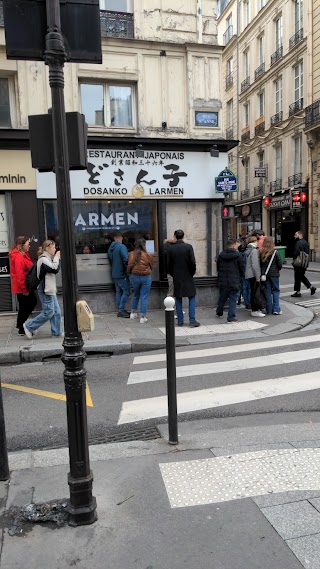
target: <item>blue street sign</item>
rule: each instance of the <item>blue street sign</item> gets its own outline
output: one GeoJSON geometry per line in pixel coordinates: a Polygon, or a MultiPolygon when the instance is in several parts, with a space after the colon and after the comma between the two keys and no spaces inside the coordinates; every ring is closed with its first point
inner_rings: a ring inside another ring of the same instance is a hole
{"type": "Polygon", "coordinates": [[[215,190],[217,193],[236,192],[238,191],[238,180],[236,175],[229,169],[225,168],[215,179],[215,190]]]}

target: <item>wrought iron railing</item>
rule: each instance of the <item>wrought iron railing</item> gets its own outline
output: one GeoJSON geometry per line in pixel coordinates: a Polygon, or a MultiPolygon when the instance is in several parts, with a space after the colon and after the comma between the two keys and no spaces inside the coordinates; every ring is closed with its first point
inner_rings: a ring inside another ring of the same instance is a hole
{"type": "Polygon", "coordinates": [[[274,192],[282,189],[282,179],[277,179],[277,180],[270,182],[270,192],[274,192]]]}
{"type": "Polygon", "coordinates": [[[241,87],[241,92],[245,91],[250,85],[250,77],[248,76],[243,82],[242,80],[241,87]]]}
{"type": "Polygon", "coordinates": [[[303,33],[304,31],[302,27],[301,29],[296,32],[289,40],[289,49],[291,49],[294,47],[303,40],[304,35],[303,33]]]}
{"type": "Polygon", "coordinates": [[[265,63],[262,63],[255,71],[255,80],[256,80],[260,77],[265,73],[265,63]]]}
{"type": "Polygon", "coordinates": [[[271,56],[271,66],[273,65],[283,57],[283,46],[280,46],[271,56]]]}
{"type": "Polygon", "coordinates": [[[102,37],[113,37],[133,39],[134,37],[134,17],[132,13],[117,12],[101,10],[100,12],[101,32],[102,37]]]}
{"type": "Polygon", "coordinates": [[[242,132],[241,138],[241,142],[244,143],[249,142],[250,140],[250,130],[247,131],[243,133],[242,132]]]}
{"type": "Polygon", "coordinates": [[[226,89],[228,89],[232,86],[234,81],[233,78],[233,73],[229,73],[226,77],[226,89]]]}
{"type": "Polygon", "coordinates": [[[223,45],[226,46],[232,38],[234,36],[233,31],[233,25],[230,25],[227,29],[225,33],[223,35],[223,45]]]}
{"type": "Polygon", "coordinates": [[[301,98],[297,100],[289,106],[289,117],[292,116],[293,116],[302,110],[303,110],[303,98],[301,98]]]}
{"type": "Polygon", "coordinates": [[[270,120],[271,126],[273,126],[279,124],[283,119],[283,111],[279,111],[279,112],[272,116],[270,120]]]}
{"type": "Polygon", "coordinates": [[[226,129],[226,139],[231,140],[233,140],[233,127],[230,127],[226,129]]]}
{"type": "Polygon", "coordinates": [[[250,194],[250,190],[248,189],[241,191],[241,199],[245,199],[249,197],[250,194]]]}
{"type": "Polygon", "coordinates": [[[293,175],[288,177],[288,187],[290,187],[301,184],[302,182],[302,173],[297,173],[293,175]]]}
{"type": "Polygon", "coordinates": [[[264,185],[261,185],[254,187],[254,195],[257,196],[264,195],[265,193],[265,187],[264,185]]]}
{"type": "Polygon", "coordinates": [[[309,106],[305,108],[305,126],[308,127],[320,123],[320,99],[319,99],[313,103],[309,106]]]}
{"type": "Polygon", "coordinates": [[[255,135],[257,136],[265,132],[265,121],[263,121],[261,122],[255,126],[255,135]]]}

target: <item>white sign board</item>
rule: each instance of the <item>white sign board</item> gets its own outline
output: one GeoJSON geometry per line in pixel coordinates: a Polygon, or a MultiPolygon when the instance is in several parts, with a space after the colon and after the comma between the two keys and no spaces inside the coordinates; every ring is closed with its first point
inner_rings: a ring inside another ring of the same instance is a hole
{"type": "MultiPolygon", "coordinates": [[[[91,199],[166,199],[170,198],[190,200],[197,199],[221,199],[220,195],[215,192],[215,178],[227,163],[227,153],[220,153],[218,158],[211,157],[209,152],[151,151],[144,151],[144,158],[136,158],[136,150],[89,150],[88,151],[88,170],[70,172],[71,188],[71,195],[73,199],[91,199]]],[[[37,197],[41,199],[56,198],[55,174],[51,173],[37,173],[37,197]]]]}
{"type": "Polygon", "coordinates": [[[0,195],[0,251],[1,253],[10,251],[9,250],[8,230],[7,223],[7,217],[6,210],[5,197],[4,195],[0,195]]]}

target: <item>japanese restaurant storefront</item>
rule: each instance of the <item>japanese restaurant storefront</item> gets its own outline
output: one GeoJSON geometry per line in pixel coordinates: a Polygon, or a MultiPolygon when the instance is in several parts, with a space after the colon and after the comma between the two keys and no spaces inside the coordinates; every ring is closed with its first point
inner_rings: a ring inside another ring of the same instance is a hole
{"type": "MultiPolygon", "coordinates": [[[[104,140],[105,148],[89,140],[87,171],[70,172],[73,207],[74,237],[77,256],[78,277],[80,296],[88,301],[95,312],[108,312],[116,310],[110,266],[107,254],[115,229],[123,232],[125,245],[131,250],[137,237],[143,236],[146,240],[147,248],[154,256],[153,282],[150,299],[150,308],[163,308],[162,300],[166,293],[167,285],[163,262],[163,240],[172,236],[175,229],[182,228],[185,232],[185,240],[194,246],[197,264],[196,282],[199,305],[212,305],[212,288],[215,281],[215,258],[221,247],[221,196],[215,193],[214,179],[227,164],[227,151],[236,144],[232,141],[194,141],[172,140],[161,142],[157,140],[143,139],[143,157],[138,157],[136,148],[142,139],[116,141],[104,140]],[[218,145],[219,157],[211,157],[210,152],[213,142],[218,145]]],[[[53,173],[38,173],[37,178],[37,197],[42,203],[44,222],[44,236],[59,242],[55,181],[53,173]]]]}

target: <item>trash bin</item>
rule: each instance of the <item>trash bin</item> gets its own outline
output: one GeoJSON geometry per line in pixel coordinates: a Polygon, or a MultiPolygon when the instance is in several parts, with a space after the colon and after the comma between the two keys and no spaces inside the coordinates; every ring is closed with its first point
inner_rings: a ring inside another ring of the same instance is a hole
{"type": "Polygon", "coordinates": [[[286,246],[276,246],[275,248],[278,252],[283,264],[286,264],[285,253],[286,255],[286,246]]]}

